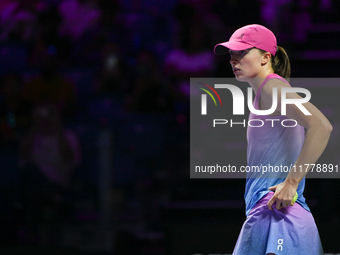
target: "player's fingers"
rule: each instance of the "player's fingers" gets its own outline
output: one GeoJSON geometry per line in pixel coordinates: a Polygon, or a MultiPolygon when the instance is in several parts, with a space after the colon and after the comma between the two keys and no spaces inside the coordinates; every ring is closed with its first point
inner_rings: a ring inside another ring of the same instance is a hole
{"type": "Polygon", "coordinates": [[[269,201],[268,200],[267,206],[269,210],[272,210],[272,206],[275,201],[274,195],[269,201]]]}
{"type": "Polygon", "coordinates": [[[275,206],[277,210],[281,209],[282,207],[282,202],[277,200],[276,202],[276,206],[275,206]]]}
{"type": "Polygon", "coordinates": [[[272,186],[268,188],[268,190],[275,191],[277,186],[279,185],[274,185],[276,186],[272,186]]]}

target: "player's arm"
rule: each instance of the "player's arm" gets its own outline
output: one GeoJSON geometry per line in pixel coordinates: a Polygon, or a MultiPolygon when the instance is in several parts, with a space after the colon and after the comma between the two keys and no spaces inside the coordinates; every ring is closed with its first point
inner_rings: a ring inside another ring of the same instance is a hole
{"type": "MultiPolygon", "coordinates": [[[[328,120],[314,105],[309,102],[301,104],[312,114],[310,115],[306,115],[294,104],[286,104],[286,114],[287,118],[296,120],[299,125],[303,126],[306,130],[306,134],[304,143],[299,156],[295,164],[296,166],[300,165],[309,164],[314,164],[319,158],[325,149],[329,139],[331,133],[333,128],[328,120]]],[[[291,179],[289,181],[298,185],[299,183],[308,172],[310,170],[311,166],[305,171],[295,171],[297,172],[292,171],[288,174],[287,179],[291,179]]],[[[301,99],[301,97],[296,93],[287,93],[287,99],[301,99]]],[[[281,95],[279,95],[278,101],[278,109],[281,113],[281,95]]]]}
{"type": "MultiPolygon", "coordinates": [[[[275,193],[273,197],[268,203],[268,207],[271,209],[272,204],[277,201],[276,205],[277,209],[280,209],[280,204],[284,205],[291,202],[293,198],[299,183],[309,171],[312,165],[316,162],[323,152],[327,144],[333,128],[328,120],[314,105],[309,102],[301,104],[312,114],[310,115],[305,115],[295,104],[286,104],[286,114],[287,118],[296,120],[299,125],[303,126],[306,130],[305,140],[299,156],[295,164],[296,166],[309,164],[309,167],[303,171],[290,171],[287,176],[285,182],[270,188],[271,190],[275,190],[275,193]]],[[[278,100],[277,111],[281,113],[281,88],[289,86],[281,81],[277,80],[265,89],[264,97],[268,100],[269,93],[274,86],[278,88],[278,100]]],[[[301,99],[302,97],[295,93],[286,93],[286,99],[301,99]]]]}

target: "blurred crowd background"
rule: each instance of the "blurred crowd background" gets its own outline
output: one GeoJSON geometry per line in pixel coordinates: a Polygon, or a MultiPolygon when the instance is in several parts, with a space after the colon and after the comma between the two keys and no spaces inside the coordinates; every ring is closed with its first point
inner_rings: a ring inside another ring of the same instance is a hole
{"type": "MultiPolygon", "coordinates": [[[[190,129],[189,116],[189,93],[190,77],[233,77],[227,56],[215,56],[212,51],[215,44],[228,40],[234,30],[244,25],[256,23],[265,25],[276,34],[279,46],[284,46],[292,60],[292,77],[338,77],[340,68],[340,2],[334,0],[84,0],[0,0],[0,231],[0,254],[7,254],[68,254],[186,254],[231,253],[245,216],[243,198],[244,180],[197,180],[189,178],[190,129]]],[[[306,197],[317,222],[326,252],[339,252],[340,208],[337,200],[340,183],[337,179],[308,179],[306,186],[306,197]]],[[[339,164],[340,142],[339,87],[321,84],[312,88],[312,101],[332,122],[334,129],[330,143],[320,161],[329,164],[339,164]]],[[[245,131],[236,136],[240,143],[246,144],[245,131]]],[[[245,149],[239,152],[240,160],[245,160],[245,149]]]]}

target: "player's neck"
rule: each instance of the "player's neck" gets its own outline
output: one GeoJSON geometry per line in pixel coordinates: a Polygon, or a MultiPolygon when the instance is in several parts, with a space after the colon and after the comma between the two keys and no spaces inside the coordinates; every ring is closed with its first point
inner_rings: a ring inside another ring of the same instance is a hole
{"type": "Polygon", "coordinates": [[[248,81],[248,82],[253,89],[256,94],[261,85],[264,81],[267,76],[272,73],[274,73],[273,70],[263,70],[263,71],[259,73],[256,77],[248,81]]]}

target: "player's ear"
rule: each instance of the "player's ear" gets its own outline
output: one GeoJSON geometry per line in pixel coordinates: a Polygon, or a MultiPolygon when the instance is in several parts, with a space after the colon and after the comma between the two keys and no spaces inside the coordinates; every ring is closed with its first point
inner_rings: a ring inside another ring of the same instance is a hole
{"type": "Polygon", "coordinates": [[[261,63],[263,65],[267,64],[271,59],[271,54],[268,52],[264,52],[266,53],[262,54],[261,63]]]}

